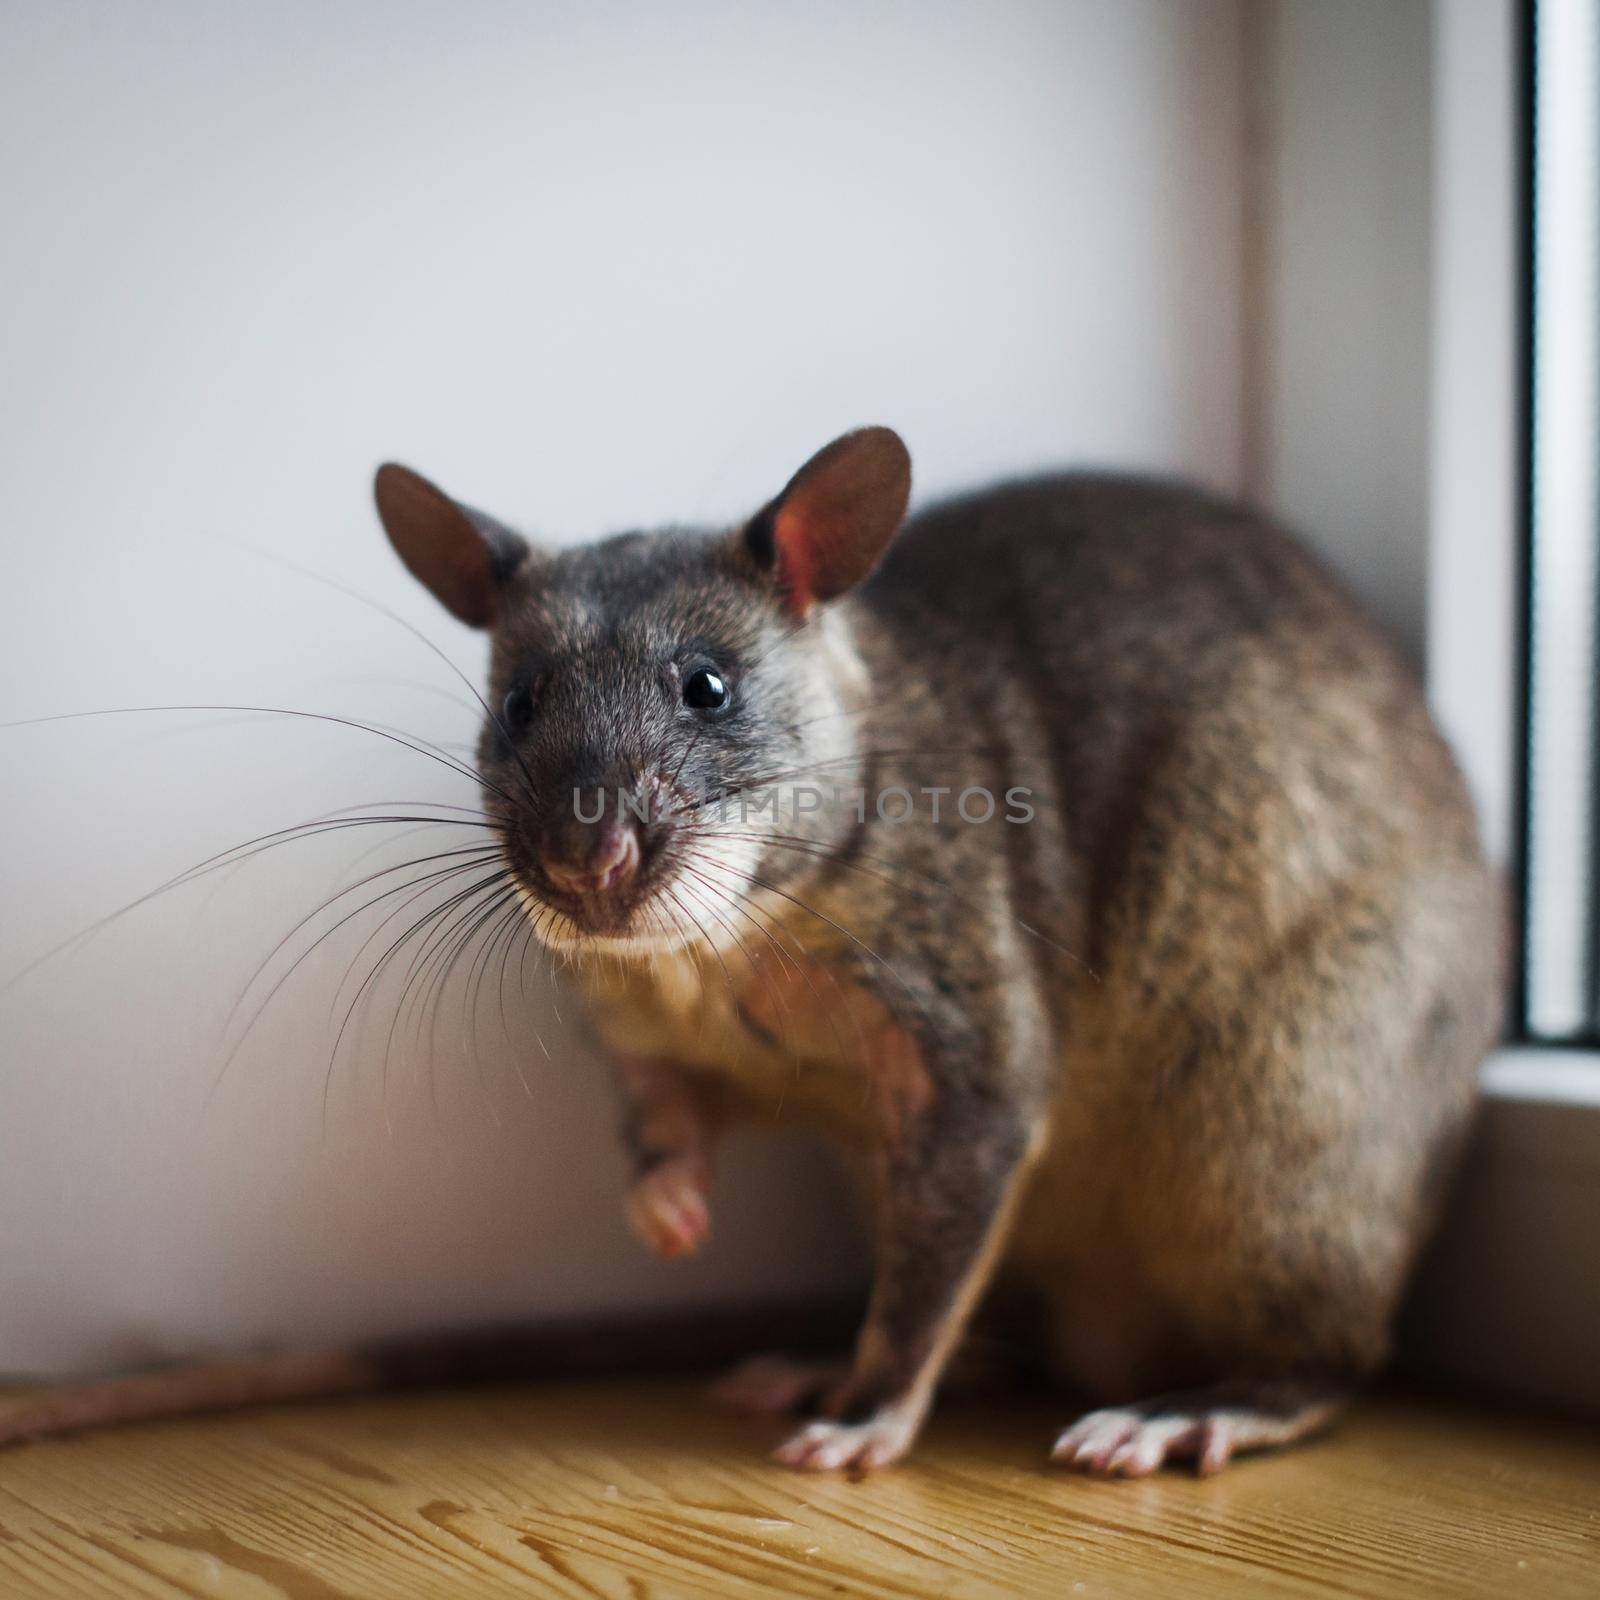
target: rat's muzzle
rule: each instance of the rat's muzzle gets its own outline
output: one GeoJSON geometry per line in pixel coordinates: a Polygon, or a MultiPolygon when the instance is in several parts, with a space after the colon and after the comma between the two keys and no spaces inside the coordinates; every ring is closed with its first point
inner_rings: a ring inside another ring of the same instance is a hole
{"type": "Polygon", "coordinates": [[[665,825],[639,815],[622,789],[572,789],[560,811],[545,817],[532,843],[533,873],[530,887],[585,934],[613,937],[629,937],[636,912],[650,896],[653,887],[651,867],[659,855],[665,825]]]}
{"type": "Polygon", "coordinates": [[[638,872],[643,855],[638,824],[631,818],[605,817],[574,837],[568,836],[558,848],[548,844],[539,853],[539,866],[554,887],[562,893],[584,897],[601,897],[625,890],[638,872]]]}

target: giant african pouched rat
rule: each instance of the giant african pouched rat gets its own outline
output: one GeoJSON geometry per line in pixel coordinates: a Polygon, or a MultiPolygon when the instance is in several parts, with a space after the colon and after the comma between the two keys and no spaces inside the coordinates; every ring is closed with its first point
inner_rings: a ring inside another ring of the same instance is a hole
{"type": "MultiPolygon", "coordinates": [[[[906,1453],[979,1300],[1000,1279],[1025,1282],[1047,1306],[1049,1354],[1060,1375],[1108,1402],[1061,1433],[1053,1455],[1071,1467],[1127,1476],[1185,1458],[1205,1469],[1315,1429],[1385,1357],[1395,1303],[1452,1171],[1500,1013],[1502,917],[1463,784],[1409,670],[1328,573],[1279,529],[1235,504],[1169,484],[1077,474],[1010,484],[905,516],[911,464],[894,432],[868,427],[825,447],[752,519],[731,531],[635,533],[548,553],[397,465],[379,469],[375,494],[385,530],[410,571],[461,621],[491,631],[490,695],[479,752],[485,797],[534,932],[569,955],[595,1024],[617,1053],[635,1175],[628,1213],[646,1241],[672,1255],[704,1239],[716,1132],[737,1116],[812,1113],[867,1159],[877,1220],[875,1288],[852,1356],[834,1368],[767,1357],[736,1371],[722,1392],[759,1410],[822,1402],[777,1457],[810,1469],[884,1465],[906,1453]]],[[[278,1359],[193,1377],[189,1392],[105,1388],[36,1403],[8,1425],[15,1434],[238,1397],[322,1391],[369,1381],[361,1361],[278,1359]]]]}

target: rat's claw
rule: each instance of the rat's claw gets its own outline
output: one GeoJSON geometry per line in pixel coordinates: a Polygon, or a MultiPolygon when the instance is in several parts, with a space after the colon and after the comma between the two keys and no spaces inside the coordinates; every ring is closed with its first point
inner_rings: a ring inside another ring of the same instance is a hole
{"type": "Polygon", "coordinates": [[[1052,1451],[1052,1459],[1085,1471],[1113,1474],[1113,1462],[1126,1461],[1139,1444],[1143,1419],[1132,1411],[1109,1409],[1090,1413],[1061,1434],[1052,1451]]]}
{"type": "Polygon", "coordinates": [[[1237,1453],[1290,1443],[1325,1425],[1337,1411],[1338,1394],[1314,1389],[1300,1390],[1283,1382],[1246,1387],[1222,1385],[1133,1406],[1089,1412],[1059,1436],[1051,1457],[1069,1468],[1105,1477],[1144,1477],[1173,1461],[1191,1461],[1202,1476],[1221,1470],[1237,1453]]]}
{"type": "Polygon", "coordinates": [[[1166,1460],[1193,1453],[1193,1441],[1201,1424],[1191,1417],[1148,1418],[1135,1411],[1116,1410],[1093,1413],[1062,1435],[1053,1453],[1053,1458],[1079,1470],[1110,1477],[1143,1477],[1153,1474],[1166,1460]]]}
{"type": "Polygon", "coordinates": [[[902,1401],[885,1405],[860,1424],[821,1420],[808,1424],[772,1453],[774,1461],[804,1471],[855,1469],[866,1470],[891,1464],[904,1456],[915,1438],[921,1411],[902,1401]]]}
{"type": "Polygon", "coordinates": [[[700,1163],[687,1160],[669,1159],[648,1170],[634,1185],[627,1199],[627,1215],[634,1232],[643,1242],[663,1256],[672,1257],[694,1252],[709,1235],[710,1219],[700,1163]]]}

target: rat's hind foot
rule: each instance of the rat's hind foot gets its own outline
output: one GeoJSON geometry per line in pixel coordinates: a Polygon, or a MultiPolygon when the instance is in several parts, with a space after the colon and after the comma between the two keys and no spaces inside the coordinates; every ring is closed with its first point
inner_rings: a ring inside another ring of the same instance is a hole
{"type": "Polygon", "coordinates": [[[1227,1384],[1173,1394],[1132,1406],[1099,1410],[1085,1415],[1063,1433],[1052,1451],[1052,1459],[1075,1470],[1108,1477],[1143,1477],[1169,1462],[1192,1461],[1203,1476],[1221,1469],[1235,1454],[1289,1444],[1328,1424],[1343,1400],[1335,1390],[1288,1382],[1265,1382],[1258,1384],[1227,1384]]]}
{"type": "Polygon", "coordinates": [[[843,1360],[829,1362],[793,1360],[777,1354],[748,1359],[719,1380],[710,1389],[711,1398],[736,1408],[764,1415],[776,1415],[821,1409],[832,1395],[841,1388],[849,1372],[849,1363],[843,1360]]]}

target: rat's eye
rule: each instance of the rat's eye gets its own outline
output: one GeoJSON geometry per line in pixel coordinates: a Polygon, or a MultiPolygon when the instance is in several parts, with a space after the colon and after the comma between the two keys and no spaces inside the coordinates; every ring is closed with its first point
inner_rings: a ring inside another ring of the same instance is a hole
{"type": "Polygon", "coordinates": [[[502,719],[507,729],[516,730],[525,727],[531,718],[533,707],[531,690],[524,684],[513,687],[506,695],[502,707],[502,719]]]}
{"type": "Polygon", "coordinates": [[[684,677],[682,688],[683,702],[692,709],[707,712],[714,712],[726,709],[731,699],[731,691],[726,681],[715,669],[703,666],[694,669],[684,677]]]}

